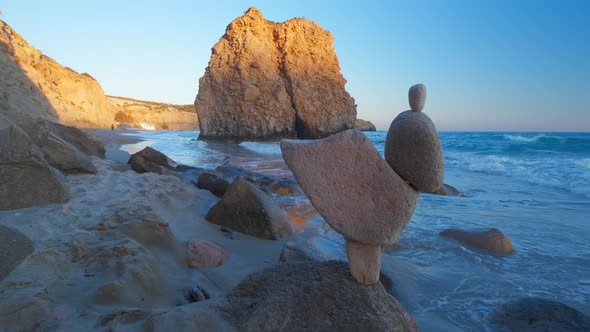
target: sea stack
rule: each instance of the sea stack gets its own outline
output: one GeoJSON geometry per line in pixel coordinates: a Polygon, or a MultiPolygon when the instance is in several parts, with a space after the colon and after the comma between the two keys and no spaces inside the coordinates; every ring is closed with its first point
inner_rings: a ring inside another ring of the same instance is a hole
{"type": "Polygon", "coordinates": [[[340,72],[340,66],[334,50],[334,39],[331,33],[314,22],[301,18],[295,18],[281,23],[277,23],[266,20],[260,11],[251,6],[242,16],[237,18],[228,25],[225,33],[213,47],[210,61],[204,75],[199,81],[199,90],[195,103],[199,118],[200,139],[237,141],[246,140],[275,140],[283,138],[317,139],[352,128],[356,117],[356,106],[354,100],[345,89],[346,81],[340,72]]]}
{"type": "Polygon", "coordinates": [[[379,281],[382,247],[393,245],[410,220],[416,206],[420,191],[436,190],[441,186],[443,174],[442,147],[436,129],[428,117],[421,112],[424,105],[426,88],[422,85],[415,85],[410,90],[409,95],[413,110],[401,113],[393,122],[387,136],[389,142],[386,146],[386,162],[363,132],[353,129],[318,140],[308,141],[282,140],[281,147],[284,159],[315,208],[334,230],[344,236],[348,242],[346,246],[351,274],[358,283],[370,285],[379,281]]]}

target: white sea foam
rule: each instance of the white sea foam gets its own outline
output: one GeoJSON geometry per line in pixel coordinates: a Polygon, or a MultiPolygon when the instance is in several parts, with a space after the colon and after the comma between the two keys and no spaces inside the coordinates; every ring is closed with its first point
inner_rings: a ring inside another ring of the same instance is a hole
{"type": "Polygon", "coordinates": [[[543,134],[539,135],[532,136],[534,137],[529,137],[518,135],[513,135],[505,134],[504,137],[505,138],[512,141],[521,142],[535,142],[539,140],[540,138],[547,137],[543,134]]]}
{"type": "Polygon", "coordinates": [[[241,142],[240,146],[254,152],[265,155],[281,155],[280,146],[278,142],[241,142]]]}
{"type": "Polygon", "coordinates": [[[586,158],[579,160],[575,162],[576,164],[577,165],[587,169],[590,169],[590,158],[586,158]]]}

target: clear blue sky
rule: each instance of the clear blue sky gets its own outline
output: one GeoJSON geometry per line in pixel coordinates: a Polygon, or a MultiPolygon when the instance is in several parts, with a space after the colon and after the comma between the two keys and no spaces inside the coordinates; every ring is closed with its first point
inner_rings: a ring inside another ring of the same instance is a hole
{"type": "Polygon", "coordinates": [[[60,0],[49,1],[13,0],[0,2],[1,19],[11,25],[33,45],[63,64],[81,72],[87,72],[97,78],[108,94],[173,103],[192,103],[198,89],[198,81],[207,65],[212,47],[223,34],[228,23],[254,4],[269,20],[283,21],[292,17],[304,17],[315,21],[333,33],[342,71],[348,81],[347,89],[357,101],[359,117],[371,120],[381,129],[385,129],[396,115],[407,108],[407,88],[420,81],[428,86],[428,97],[425,109],[440,130],[575,131],[590,131],[590,1],[475,0],[389,1],[324,1],[316,0],[278,1],[196,1],[102,0],[98,1],[60,0]]]}

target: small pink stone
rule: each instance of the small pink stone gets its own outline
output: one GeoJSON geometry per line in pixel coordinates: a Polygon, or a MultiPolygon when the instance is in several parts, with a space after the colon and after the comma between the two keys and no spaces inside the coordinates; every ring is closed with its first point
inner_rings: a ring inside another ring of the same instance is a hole
{"type": "Polygon", "coordinates": [[[203,267],[213,267],[222,265],[228,256],[227,252],[220,246],[216,244],[206,241],[202,240],[189,240],[187,249],[189,264],[192,267],[202,268],[203,267]]]}

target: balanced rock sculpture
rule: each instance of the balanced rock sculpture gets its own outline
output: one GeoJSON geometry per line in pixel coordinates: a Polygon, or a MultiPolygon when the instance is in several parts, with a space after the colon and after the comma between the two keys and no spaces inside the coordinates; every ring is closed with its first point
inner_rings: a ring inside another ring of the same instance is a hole
{"type": "MultiPolygon", "coordinates": [[[[402,121],[406,116],[404,112],[394,120],[388,134],[388,142],[386,146],[386,162],[363,132],[353,129],[318,140],[307,141],[287,140],[280,141],[284,159],[313,205],[332,228],[346,238],[349,264],[353,277],[361,284],[373,284],[379,280],[381,248],[394,243],[410,220],[416,206],[420,191],[435,190],[441,186],[443,173],[442,148],[436,129],[426,115],[410,116],[411,121],[402,121]],[[424,150],[409,153],[403,143],[411,144],[424,150]],[[426,162],[413,168],[407,168],[407,165],[414,165],[426,162]],[[396,169],[402,169],[404,176],[396,169]],[[432,171],[428,166],[435,167],[432,171]]],[[[410,101],[415,110],[409,111],[419,114],[424,104],[425,86],[410,88],[410,101]]]]}

